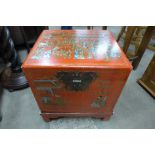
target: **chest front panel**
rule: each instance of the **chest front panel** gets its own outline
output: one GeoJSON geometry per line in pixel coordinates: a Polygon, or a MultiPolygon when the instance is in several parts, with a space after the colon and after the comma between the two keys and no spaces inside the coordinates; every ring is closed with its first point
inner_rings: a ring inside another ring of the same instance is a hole
{"type": "Polygon", "coordinates": [[[86,69],[88,70],[82,69],[68,69],[64,70],[60,69],[36,69],[27,72],[28,79],[33,92],[39,106],[42,112],[84,112],[96,113],[103,112],[112,111],[114,105],[124,85],[128,75],[127,71],[117,70],[112,70],[90,69],[86,69]]]}

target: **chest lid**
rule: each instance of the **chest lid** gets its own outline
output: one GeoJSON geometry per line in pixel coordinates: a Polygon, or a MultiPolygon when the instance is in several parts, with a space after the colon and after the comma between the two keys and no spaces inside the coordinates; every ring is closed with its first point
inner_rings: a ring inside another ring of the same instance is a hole
{"type": "Polygon", "coordinates": [[[99,30],[101,31],[91,30],[44,30],[41,34],[31,50],[22,67],[58,67],[94,67],[103,68],[107,67],[112,68],[131,68],[131,66],[127,58],[118,45],[113,36],[109,31],[99,30]]]}

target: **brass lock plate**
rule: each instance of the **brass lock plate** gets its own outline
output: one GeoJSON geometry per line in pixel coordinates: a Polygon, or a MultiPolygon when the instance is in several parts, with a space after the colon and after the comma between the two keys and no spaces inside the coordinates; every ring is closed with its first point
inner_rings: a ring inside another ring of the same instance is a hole
{"type": "Polygon", "coordinates": [[[65,84],[65,88],[69,90],[76,91],[78,91],[85,90],[93,80],[95,80],[97,76],[95,72],[58,72],[56,77],[65,84]]]}

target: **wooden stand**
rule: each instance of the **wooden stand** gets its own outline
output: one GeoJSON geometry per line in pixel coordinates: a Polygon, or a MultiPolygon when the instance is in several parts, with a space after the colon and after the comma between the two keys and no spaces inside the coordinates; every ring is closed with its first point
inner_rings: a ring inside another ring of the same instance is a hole
{"type": "Polygon", "coordinates": [[[101,119],[104,121],[108,121],[112,115],[114,113],[104,114],[97,114],[83,113],[84,114],[80,113],[41,113],[41,115],[44,120],[44,121],[49,122],[53,120],[65,117],[92,117],[96,118],[101,119]]]}

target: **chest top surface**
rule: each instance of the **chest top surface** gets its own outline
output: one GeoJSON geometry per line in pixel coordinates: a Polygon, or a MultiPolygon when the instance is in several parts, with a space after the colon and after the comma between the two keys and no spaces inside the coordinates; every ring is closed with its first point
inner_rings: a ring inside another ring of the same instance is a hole
{"type": "Polygon", "coordinates": [[[131,66],[128,60],[118,45],[114,38],[112,34],[108,31],[100,30],[102,31],[88,30],[44,30],[41,34],[31,50],[23,65],[23,67],[114,67],[119,68],[124,67],[131,68],[131,66]]]}

